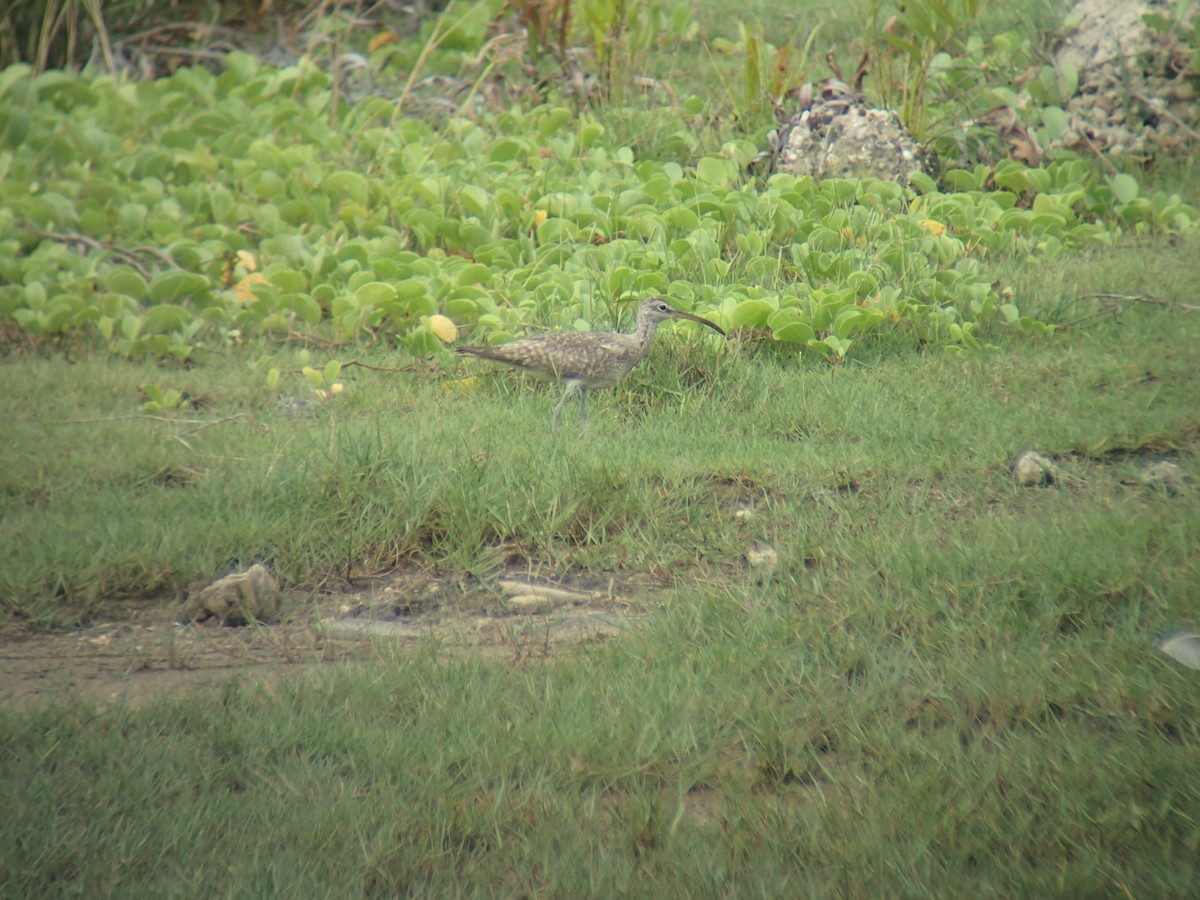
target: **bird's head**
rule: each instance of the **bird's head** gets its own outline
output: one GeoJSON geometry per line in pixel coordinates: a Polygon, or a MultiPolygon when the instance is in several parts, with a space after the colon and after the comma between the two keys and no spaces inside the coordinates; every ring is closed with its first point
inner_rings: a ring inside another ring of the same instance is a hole
{"type": "Polygon", "coordinates": [[[703,324],[724,336],[725,332],[714,323],[702,317],[676,309],[664,297],[653,297],[640,301],[638,315],[639,321],[646,320],[656,324],[660,321],[672,318],[685,319],[703,324]]]}

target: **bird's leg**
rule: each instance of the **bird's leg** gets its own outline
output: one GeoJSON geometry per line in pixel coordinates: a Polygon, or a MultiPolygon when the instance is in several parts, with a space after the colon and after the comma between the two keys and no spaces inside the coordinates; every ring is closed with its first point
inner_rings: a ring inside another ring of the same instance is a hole
{"type": "Polygon", "coordinates": [[[556,436],[562,412],[571,395],[581,390],[581,383],[577,380],[569,380],[565,382],[566,386],[564,393],[562,397],[554,409],[552,417],[552,437],[556,436]]]}
{"type": "Polygon", "coordinates": [[[579,392],[579,402],[581,429],[586,432],[588,422],[585,404],[586,390],[581,389],[579,392]]]}

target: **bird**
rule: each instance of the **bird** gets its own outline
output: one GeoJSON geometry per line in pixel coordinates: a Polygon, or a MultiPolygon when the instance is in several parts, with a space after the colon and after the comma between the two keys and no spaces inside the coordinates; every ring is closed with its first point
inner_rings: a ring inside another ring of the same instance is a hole
{"type": "Polygon", "coordinates": [[[705,318],[676,309],[664,297],[656,296],[641,301],[638,307],[636,326],[632,334],[605,332],[564,332],[528,337],[497,346],[464,346],[456,349],[456,354],[476,357],[507,364],[547,381],[557,381],[566,386],[563,395],[554,409],[551,424],[551,438],[556,437],[563,408],[574,394],[579,394],[580,422],[586,427],[587,419],[585,401],[586,391],[614,387],[649,353],[658,323],[673,318],[698,322],[725,336],[724,330],[705,318]]]}

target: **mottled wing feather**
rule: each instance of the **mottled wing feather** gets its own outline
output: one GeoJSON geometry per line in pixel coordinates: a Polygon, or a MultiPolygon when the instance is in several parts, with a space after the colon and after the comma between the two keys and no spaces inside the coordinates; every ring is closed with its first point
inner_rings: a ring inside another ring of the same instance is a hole
{"type": "Polygon", "coordinates": [[[638,345],[630,336],[595,332],[570,332],[521,339],[493,347],[462,347],[459,352],[515,366],[542,377],[552,379],[579,379],[588,387],[608,386],[620,380],[638,360],[638,345]]]}

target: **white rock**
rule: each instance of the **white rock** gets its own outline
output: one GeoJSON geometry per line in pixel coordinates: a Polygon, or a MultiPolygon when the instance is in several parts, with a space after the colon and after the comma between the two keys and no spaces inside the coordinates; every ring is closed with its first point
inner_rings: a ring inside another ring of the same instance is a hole
{"type": "Polygon", "coordinates": [[[757,545],[750,548],[747,554],[748,563],[752,569],[757,570],[769,575],[775,571],[778,566],[779,559],[777,551],[768,545],[757,545]]]}
{"type": "Polygon", "coordinates": [[[1058,477],[1058,468],[1051,460],[1032,450],[1026,450],[1017,455],[1012,462],[1011,469],[1014,478],[1021,486],[1033,486],[1053,484],[1058,477]]]}

